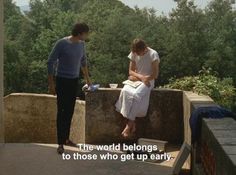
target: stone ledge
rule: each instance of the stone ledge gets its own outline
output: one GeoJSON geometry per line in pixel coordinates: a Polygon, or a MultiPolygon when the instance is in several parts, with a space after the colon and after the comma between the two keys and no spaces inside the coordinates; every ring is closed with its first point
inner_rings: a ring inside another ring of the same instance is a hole
{"type": "MultiPolygon", "coordinates": [[[[164,140],[168,141],[172,143],[177,143],[181,144],[183,140],[183,110],[182,91],[178,90],[164,89],[155,89],[151,91],[150,103],[148,113],[146,117],[137,119],[137,131],[136,136],[134,139],[142,137],[153,139],[164,140]]],[[[124,127],[125,121],[123,117],[115,110],[115,104],[120,94],[121,89],[101,88],[98,91],[86,93],[86,121],[85,123],[86,127],[85,134],[86,132],[85,142],[90,143],[105,143],[120,142],[124,141],[121,137],[121,132],[124,127]]]]}
{"type": "MultiPolygon", "coordinates": [[[[199,107],[202,106],[209,106],[216,105],[212,99],[208,96],[201,95],[194,93],[190,91],[184,91],[183,94],[183,108],[184,114],[183,118],[184,122],[184,141],[190,145],[192,145],[191,136],[191,130],[190,126],[189,121],[192,111],[193,111],[199,107]]],[[[197,158],[196,158],[199,153],[199,150],[194,148],[193,150],[192,148],[191,155],[188,157],[187,162],[188,166],[192,168],[192,174],[195,170],[194,166],[197,165],[196,162],[197,158]]]]}
{"type": "MultiPolygon", "coordinates": [[[[182,90],[176,89],[162,88],[155,88],[151,90],[154,91],[171,91],[182,92],[182,90]]],[[[96,91],[95,92],[100,91],[119,91],[123,88],[100,88],[96,91]]],[[[89,92],[89,93],[93,93],[93,92],[89,92]]]]}
{"type": "Polygon", "coordinates": [[[43,97],[56,98],[56,96],[48,94],[42,94],[28,93],[14,93],[10,94],[4,97],[4,99],[5,99],[11,96],[24,96],[39,97],[43,97]]]}
{"type": "MultiPolygon", "coordinates": [[[[211,158],[215,161],[211,162],[213,167],[215,162],[215,170],[216,174],[222,175],[220,174],[235,175],[236,173],[236,146],[235,142],[236,136],[236,131],[234,128],[235,125],[236,127],[236,121],[231,118],[225,118],[221,119],[203,119],[202,128],[201,145],[206,145],[211,153],[211,158]],[[233,127],[225,127],[226,125],[233,126],[233,127]],[[216,127],[213,125],[216,124],[216,127]],[[230,141],[232,138],[232,142],[230,141]]],[[[204,154],[204,151],[202,151],[202,154],[204,154]]],[[[208,167],[209,169],[212,167],[208,167]]]]}
{"type": "MultiPolygon", "coordinates": [[[[4,97],[5,133],[5,141],[8,142],[24,143],[28,142],[49,143],[56,143],[56,96],[45,94],[18,93],[14,93],[4,97]]],[[[83,124],[85,112],[85,101],[76,100],[75,109],[74,115],[72,120],[71,135],[71,139],[80,142],[84,142],[84,128],[83,124]]]]}

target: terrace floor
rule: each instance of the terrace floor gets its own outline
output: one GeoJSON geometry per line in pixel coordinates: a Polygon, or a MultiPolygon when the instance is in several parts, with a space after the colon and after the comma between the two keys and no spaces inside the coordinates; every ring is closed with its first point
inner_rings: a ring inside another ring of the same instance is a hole
{"type": "MultiPolygon", "coordinates": [[[[107,174],[112,175],[164,175],[170,175],[172,169],[173,163],[176,157],[179,152],[179,147],[173,146],[168,146],[166,151],[172,155],[173,159],[169,161],[159,162],[143,162],[132,160],[133,161],[122,162],[119,160],[89,160],[63,160],[61,155],[58,155],[56,152],[57,145],[53,144],[41,144],[31,143],[27,144],[17,143],[7,143],[0,146],[0,165],[1,175],[57,175],[77,175],[75,174],[84,175],[103,175],[107,174]]],[[[69,153],[71,155],[76,152],[81,152],[78,148],[69,147],[65,147],[65,153],[69,153]]],[[[94,150],[96,154],[100,154],[101,151],[94,150]]]]}

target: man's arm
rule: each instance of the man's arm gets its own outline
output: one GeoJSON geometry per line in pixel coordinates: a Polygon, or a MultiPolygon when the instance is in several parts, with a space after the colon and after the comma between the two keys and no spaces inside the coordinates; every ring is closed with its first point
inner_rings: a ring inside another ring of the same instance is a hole
{"type": "Polygon", "coordinates": [[[53,75],[48,75],[48,90],[50,94],[55,95],[56,94],[55,85],[53,77],[53,75]]]}
{"type": "Polygon", "coordinates": [[[150,82],[148,82],[154,79],[157,79],[159,74],[159,64],[158,60],[156,60],[152,62],[152,74],[148,76],[146,76],[142,75],[135,72],[136,67],[136,63],[133,61],[130,62],[129,75],[130,75],[129,79],[133,81],[137,81],[140,80],[146,84],[148,86],[150,86],[150,82]]]}
{"type": "Polygon", "coordinates": [[[146,77],[148,81],[150,81],[154,79],[157,79],[159,74],[159,64],[158,60],[156,60],[152,62],[152,74],[151,75],[146,77]]]}
{"type": "Polygon", "coordinates": [[[53,48],[49,56],[49,58],[47,63],[48,69],[48,89],[50,94],[54,95],[56,94],[55,85],[53,77],[54,70],[54,66],[56,62],[59,57],[60,49],[60,45],[59,41],[58,41],[53,48]]]}
{"type": "Polygon", "coordinates": [[[140,81],[138,80],[142,81],[143,77],[143,75],[139,74],[135,71],[136,69],[136,65],[135,61],[130,60],[132,61],[130,61],[129,70],[129,77],[130,75],[129,79],[133,81],[140,81]]]}
{"type": "Polygon", "coordinates": [[[87,57],[85,48],[85,44],[84,47],[84,52],[83,56],[81,60],[81,69],[83,73],[85,81],[86,81],[86,85],[87,84],[90,86],[92,83],[90,79],[87,63],[87,57]]]}
{"type": "Polygon", "coordinates": [[[87,65],[86,65],[81,67],[85,80],[88,85],[91,85],[92,84],[90,79],[89,75],[88,71],[89,73],[87,65]]]}
{"type": "Polygon", "coordinates": [[[142,81],[146,86],[150,87],[150,83],[147,78],[147,77],[141,74],[139,74],[135,71],[136,69],[136,65],[135,61],[130,60],[132,61],[130,61],[129,73],[130,77],[128,78],[132,81],[142,81]]]}

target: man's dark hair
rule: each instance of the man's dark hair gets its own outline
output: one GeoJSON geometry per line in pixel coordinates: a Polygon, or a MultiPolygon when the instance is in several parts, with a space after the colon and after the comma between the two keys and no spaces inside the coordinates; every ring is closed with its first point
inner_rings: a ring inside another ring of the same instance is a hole
{"type": "Polygon", "coordinates": [[[71,31],[72,36],[78,36],[80,34],[84,33],[88,33],[89,32],[89,28],[87,24],[85,23],[77,23],[73,26],[72,31],[72,33],[71,31]]]}
{"type": "Polygon", "coordinates": [[[145,42],[146,41],[144,41],[141,39],[134,39],[131,45],[131,48],[132,52],[139,52],[145,50],[147,46],[145,42]]]}

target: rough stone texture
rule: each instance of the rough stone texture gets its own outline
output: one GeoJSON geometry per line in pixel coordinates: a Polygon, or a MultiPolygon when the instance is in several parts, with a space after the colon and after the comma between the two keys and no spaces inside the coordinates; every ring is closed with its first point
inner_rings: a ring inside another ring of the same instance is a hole
{"type": "Polygon", "coordinates": [[[4,24],[3,26],[3,2],[4,1],[0,0],[0,144],[4,142],[4,131],[3,114],[3,101],[4,87],[3,82],[4,84],[3,71],[3,64],[4,66],[3,62],[4,58],[3,57],[4,53],[3,55],[3,44],[4,38],[3,40],[4,36],[3,38],[4,33],[3,28],[4,24]]]}
{"type": "Polygon", "coordinates": [[[192,92],[188,92],[186,90],[183,94],[183,98],[184,122],[184,141],[191,145],[191,131],[189,123],[189,121],[192,111],[196,109],[201,106],[204,106],[215,105],[214,101],[208,96],[199,95],[192,92]]]}
{"type": "MultiPolygon", "coordinates": [[[[184,122],[184,141],[190,145],[192,145],[191,138],[191,129],[189,123],[189,121],[192,111],[196,109],[201,106],[206,106],[215,105],[214,101],[208,96],[199,95],[192,92],[184,91],[183,94],[183,100],[184,122]]],[[[186,161],[189,166],[193,171],[194,167],[193,167],[195,163],[196,165],[195,159],[195,155],[198,154],[198,150],[194,149],[192,149],[191,154],[186,161]]]]}
{"type": "Polygon", "coordinates": [[[216,167],[216,175],[235,175],[236,173],[236,130],[235,125],[236,127],[236,121],[231,118],[224,118],[222,119],[203,119],[202,130],[201,143],[206,143],[215,159],[216,167]]]}
{"type": "MultiPolygon", "coordinates": [[[[182,143],[183,139],[183,110],[182,91],[176,90],[160,89],[156,89],[152,91],[150,99],[150,104],[147,116],[143,118],[137,118],[137,133],[135,138],[143,137],[169,141],[171,143],[182,143]]],[[[119,113],[115,111],[115,104],[118,99],[120,93],[120,89],[110,89],[104,88],[94,92],[88,92],[86,95],[86,104],[85,139],[85,143],[108,143],[124,141],[120,136],[121,132],[124,127],[124,119],[119,113]]]]}
{"type": "Polygon", "coordinates": [[[85,143],[85,105],[85,101],[77,100],[74,112],[74,116],[73,116],[71,125],[70,138],[76,143],[85,143]]]}
{"type": "MultiPolygon", "coordinates": [[[[14,93],[9,95],[4,98],[5,134],[5,141],[8,142],[25,143],[29,142],[46,143],[56,143],[56,97],[51,95],[41,94],[14,93]]],[[[84,129],[83,125],[84,115],[84,102],[77,100],[76,102],[75,111],[72,122],[71,133],[71,139],[77,141],[84,142],[84,135],[83,137],[84,129]]]]}
{"type": "Polygon", "coordinates": [[[4,137],[4,120],[3,109],[2,111],[3,107],[3,101],[1,97],[0,98],[0,145],[5,142],[4,137]]]}

